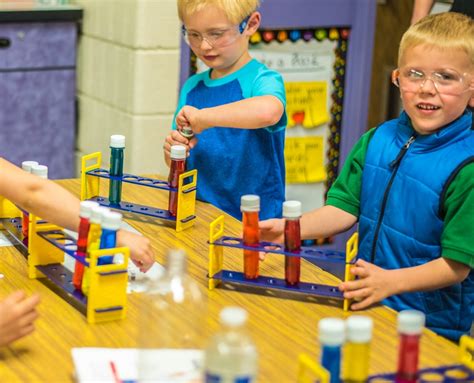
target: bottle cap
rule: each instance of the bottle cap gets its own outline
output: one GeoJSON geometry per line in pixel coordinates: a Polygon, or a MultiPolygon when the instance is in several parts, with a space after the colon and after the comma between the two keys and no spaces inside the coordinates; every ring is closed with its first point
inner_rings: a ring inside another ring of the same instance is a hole
{"type": "Polygon", "coordinates": [[[257,195],[245,195],[241,196],[241,211],[244,212],[258,212],[260,209],[260,197],[257,195]]]}
{"type": "Polygon", "coordinates": [[[189,139],[193,137],[194,135],[194,133],[191,127],[189,126],[183,126],[180,131],[179,131],[182,136],[189,139]]]}
{"type": "Polygon", "coordinates": [[[32,166],[38,165],[40,164],[36,161],[23,161],[21,166],[23,170],[29,173],[31,173],[31,170],[32,166]]]}
{"type": "Polygon", "coordinates": [[[83,218],[90,218],[91,216],[92,211],[94,208],[99,206],[100,205],[96,202],[92,201],[81,201],[80,204],[80,211],[79,216],[83,218]]]}
{"type": "Polygon", "coordinates": [[[125,148],[125,136],[121,135],[112,135],[110,138],[110,147],[113,148],[125,148]]]}
{"type": "Polygon", "coordinates": [[[33,165],[31,168],[31,173],[36,175],[42,178],[47,179],[48,177],[48,167],[44,165],[33,165]]]}
{"type": "Polygon", "coordinates": [[[347,340],[354,343],[369,343],[372,338],[373,321],[370,317],[359,315],[352,315],[346,320],[347,340]]]}
{"type": "Polygon", "coordinates": [[[109,211],[111,211],[107,208],[102,206],[97,206],[93,208],[90,217],[90,222],[96,224],[101,224],[103,215],[104,214],[109,211]]]}
{"type": "Polygon", "coordinates": [[[285,201],[283,204],[283,217],[290,218],[297,218],[301,216],[302,212],[302,207],[301,202],[297,201],[285,201]]]}
{"type": "Polygon", "coordinates": [[[181,145],[174,145],[172,146],[171,147],[171,156],[170,154],[171,159],[185,159],[186,157],[186,147],[181,145]]]}
{"type": "Polygon", "coordinates": [[[224,308],[220,313],[220,320],[221,324],[231,327],[237,327],[242,326],[246,322],[247,318],[247,312],[243,309],[239,307],[234,306],[230,306],[224,308]]]}
{"type": "Polygon", "coordinates": [[[423,312],[415,310],[405,310],[398,313],[398,332],[402,334],[411,335],[420,335],[425,324],[425,315],[423,312]]]}
{"type": "Polygon", "coordinates": [[[122,216],[122,214],[116,212],[108,211],[103,214],[102,219],[102,227],[103,229],[112,230],[119,230],[121,226],[122,216]]]}
{"type": "Polygon", "coordinates": [[[329,346],[339,346],[343,344],[345,340],[345,324],[343,320],[338,318],[325,318],[320,320],[318,325],[319,333],[319,340],[321,344],[329,346]]]}

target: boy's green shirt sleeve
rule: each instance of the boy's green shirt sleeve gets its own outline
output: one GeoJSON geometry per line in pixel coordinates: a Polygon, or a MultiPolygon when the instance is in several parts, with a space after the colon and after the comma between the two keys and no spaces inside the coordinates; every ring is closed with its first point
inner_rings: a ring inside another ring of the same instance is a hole
{"type": "Polygon", "coordinates": [[[339,208],[359,218],[360,208],[360,196],[362,180],[362,174],[368,145],[376,129],[374,128],[363,134],[359,140],[350,152],[340,173],[336,180],[328,192],[326,204],[339,208]]]}
{"type": "Polygon", "coordinates": [[[456,176],[448,187],[444,203],[445,211],[444,228],[441,239],[442,251],[442,257],[450,259],[465,264],[472,268],[474,267],[474,163],[470,163],[463,168],[456,176]]]}
{"type": "MultiPolygon", "coordinates": [[[[472,268],[474,267],[474,163],[465,166],[453,180],[447,189],[444,202],[445,214],[443,232],[441,238],[442,257],[453,260],[467,265],[472,268]]],[[[357,217],[360,213],[360,196],[362,180],[362,174],[368,145],[375,131],[375,127],[364,134],[359,140],[351,151],[339,175],[328,193],[326,204],[339,208],[357,217]]]]}

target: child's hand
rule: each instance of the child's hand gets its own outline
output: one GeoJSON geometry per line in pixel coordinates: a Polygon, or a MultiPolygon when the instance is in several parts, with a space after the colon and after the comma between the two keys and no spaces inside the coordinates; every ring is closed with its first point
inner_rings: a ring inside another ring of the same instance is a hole
{"type": "Polygon", "coordinates": [[[194,148],[197,143],[197,139],[198,138],[194,137],[190,140],[189,140],[183,136],[176,130],[172,130],[168,135],[165,140],[163,147],[165,155],[166,161],[168,164],[170,159],[171,146],[176,145],[181,145],[186,147],[187,151],[187,155],[189,156],[189,151],[194,148]]]}
{"type": "Polygon", "coordinates": [[[149,239],[143,236],[124,230],[119,230],[117,236],[117,241],[119,246],[129,247],[130,251],[130,257],[134,264],[143,272],[148,271],[152,266],[155,261],[153,251],[151,247],[149,239]]]}
{"type": "Polygon", "coordinates": [[[196,108],[188,105],[185,105],[178,113],[176,119],[176,124],[180,130],[183,126],[190,126],[195,134],[201,133],[201,132],[210,127],[210,126],[205,123],[202,118],[202,110],[196,108]]]}
{"type": "MultiPolygon", "coordinates": [[[[268,242],[279,243],[279,244],[284,242],[284,231],[285,219],[269,219],[264,221],[259,222],[260,236],[260,241],[264,241],[268,242]]],[[[266,254],[261,251],[259,256],[261,260],[264,260],[266,254]]]]}
{"type": "Polygon", "coordinates": [[[360,278],[354,281],[344,282],[339,285],[339,290],[344,292],[344,298],[349,299],[353,299],[359,302],[352,305],[350,309],[357,310],[365,308],[394,294],[396,290],[396,281],[394,280],[392,270],[386,270],[372,264],[359,258],[351,269],[351,273],[360,278]]]}
{"type": "Polygon", "coordinates": [[[0,346],[5,346],[16,340],[29,334],[34,331],[34,326],[33,322],[37,319],[38,315],[36,308],[40,300],[38,293],[27,298],[23,291],[16,291],[0,302],[0,346]]]}

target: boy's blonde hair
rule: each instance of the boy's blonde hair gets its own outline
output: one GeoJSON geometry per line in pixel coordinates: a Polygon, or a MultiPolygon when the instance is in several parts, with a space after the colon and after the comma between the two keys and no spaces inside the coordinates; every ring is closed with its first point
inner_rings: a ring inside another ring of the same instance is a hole
{"type": "Polygon", "coordinates": [[[451,50],[462,50],[467,54],[470,59],[471,65],[474,65],[474,19],[459,13],[450,12],[446,12],[425,17],[409,28],[404,34],[401,40],[399,49],[398,60],[399,66],[403,55],[407,49],[420,45],[427,45],[436,48],[451,50]]]}
{"type": "Polygon", "coordinates": [[[178,12],[180,20],[183,21],[184,17],[191,15],[207,6],[214,6],[223,10],[229,20],[234,24],[238,24],[258,8],[260,4],[260,0],[178,0],[178,12]]]}

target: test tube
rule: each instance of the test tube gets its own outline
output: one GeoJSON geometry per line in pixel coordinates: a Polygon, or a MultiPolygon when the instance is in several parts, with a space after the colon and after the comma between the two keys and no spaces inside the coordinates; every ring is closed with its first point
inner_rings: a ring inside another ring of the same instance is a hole
{"type": "Polygon", "coordinates": [[[340,383],[341,348],[345,340],[345,329],[344,320],[337,318],[325,318],[319,321],[319,340],[322,347],[321,361],[321,365],[329,371],[330,375],[330,383],[340,383]]]}
{"type": "MultiPolygon", "coordinates": [[[[260,199],[259,195],[243,195],[241,198],[241,205],[243,228],[243,244],[246,246],[256,246],[259,242],[259,221],[260,199]]],[[[246,279],[256,279],[259,274],[259,252],[250,250],[244,249],[244,275],[246,279]]]]}
{"type": "Polygon", "coordinates": [[[398,316],[399,350],[398,361],[398,365],[395,382],[398,383],[416,383],[418,376],[418,363],[420,342],[420,338],[425,322],[425,316],[422,312],[414,310],[407,310],[399,312],[398,316]]]}
{"type": "MultiPolygon", "coordinates": [[[[77,249],[76,254],[77,256],[85,259],[87,250],[87,243],[90,225],[90,219],[93,208],[99,206],[98,203],[91,201],[82,201],[80,204],[80,211],[79,215],[80,219],[78,231],[77,249]]],[[[76,290],[81,290],[82,281],[84,272],[84,265],[80,261],[76,260],[75,264],[75,268],[73,276],[73,284],[76,290]]]]}
{"type": "MultiPolygon", "coordinates": [[[[172,145],[171,148],[171,153],[170,157],[171,159],[170,170],[168,180],[169,186],[173,188],[178,188],[179,184],[179,176],[185,172],[186,148],[181,145],[172,145]]],[[[168,206],[169,214],[175,217],[177,214],[178,194],[177,191],[169,191],[169,202],[168,206]]]]}
{"type": "Polygon", "coordinates": [[[358,315],[351,315],[346,321],[346,330],[347,342],[344,349],[343,368],[344,383],[364,383],[367,381],[369,372],[370,346],[372,335],[373,322],[370,317],[358,315]]]}
{"type": "MultiPolygon", "coordinates": [[[[125,136],[121,135],[112,135],[110,139],[110,147],[111,151],[110,162],[110,170],[109,174],[113,177],[123,177],[123,164],[124,156],[125,140],[125,136]]],[[[116,180],[110,179],[109,188],[109,199],[110,203],[116,205],[121,203],[122,180],[116,180]]]]}
{"type": "MultiPolygon", "coordinates": [[[[299,254],[301,247],[300,220],[301,214],[301,202],[297,201],[285,201],[283,204],[283,216],[285,219],[284,235],[285,239],[285,251],[299,254]]],[[[300,280],[300,268],[301,258],[296,256],[285,256],[285,278],[287,285],[294,286],[299,284],[300,280]]]]}
{"type": "MultiPolygon", "coordinates": [[[[122,219],[122,214],[115,212],[105,212],[102,218],[102,229],[100,243],[100,249],[107,249],[116,247],[116,236],[117,232],[120,228],[122,219]]],[[[98,265],[111,264],[113,263],[113,256],[103,256],[98,259],[98,265]]]]}

